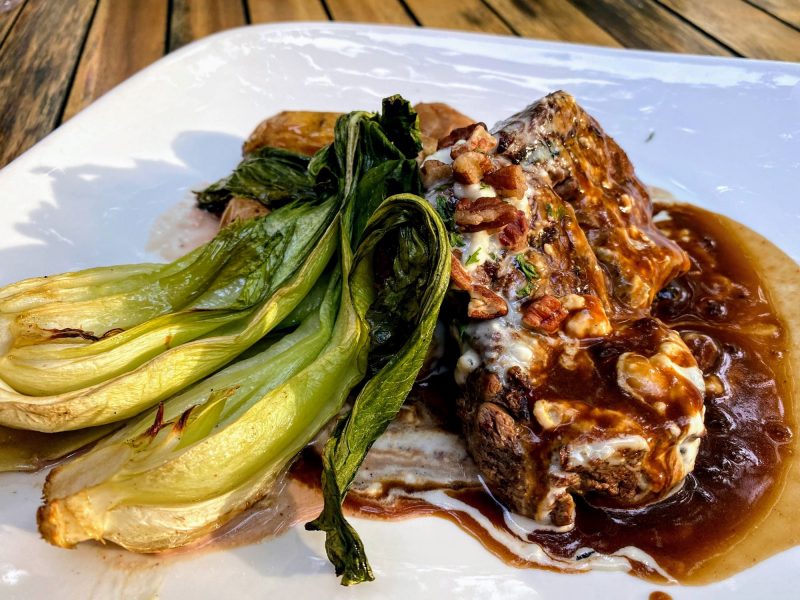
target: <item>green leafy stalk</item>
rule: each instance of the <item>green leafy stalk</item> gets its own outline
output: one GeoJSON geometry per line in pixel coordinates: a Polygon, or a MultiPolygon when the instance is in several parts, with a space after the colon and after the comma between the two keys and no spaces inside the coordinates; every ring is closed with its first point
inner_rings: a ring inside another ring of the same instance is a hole
{"type": "MultiPolygon", "coordinates": [[[[82,388],[46,396],[25,395],[0,381],[0,424],[11,427],[53,432],[98,425],[128,418],[169,397],[228,363],[272,330],[300,304],[325,268],[338,243],[338,219],[334,219],[318,243],[303,259],[290,278],[256,307],[235,313],[228,323],[219,323],[213,334],[171,347],[165,345],[162,352],[136,367],[113,377],[82,388]]],[[[227,318],[214,310],[189,312],[198,319],[227,318]]],[[[113,343],[115,336],[101,342],[113,343]]],[[[44,365],[39,363],[39,372],[44,372],[44,365]]],[[[67,346],[66,351],[81,351],[67,346]]]]}
{"type": "Polygon", "coordinates": [[[304,201],[315,196],[314,183],[307,170],[309,158],[290,151],[276,148],[264,147],[245,157],[231,174],[201,191],[196,193],[198,206],[216,214],[221,214],[230,199],[234,197],[242,197],[256,200],[269,207],[273,208],[291,201],[304,201]]]}
{"type": "MultiPolygon", "coordinates": [[[[285,285],[275,292],[270,321],[286,328],[300,320],[299,328],[263,342],[266,347],[176,395],[100,443],[94,449],[51,473],[45,487],[45,503],[37,515],[42,536],[55,544],[69,546],[87,539],[107,539],[134,550],[151,551],[183,545],[210,531],[263,496],[293,458],[339,410],[353,387],[365,376],[369,354],[372,350],[374,369],[392,378],[390,392],[398,397],[412,383],[424,355],[448,276],[449,251],[441,222],[423,199],[411,195],[382,200],[380,190],[419,186],[414,157],[398,150],[405,140],[408,153],[417,153],[414,132],[398,130],[391,140],[380,125],[384,116],[356,112],[339,119],[336,142],[311,160],[318,194],[340,198],[340,210],[332,224],[339,257],[337,266],[315,285],[280,313],[285,285]],[[393,255],[389,277],[373,275],[379,247],[384,257],[393,255]],[[416,328],[418,349],[407,350],[408,329],[392,324],[396,318],[416,328]],[[371,338],[368,331],[380,323],[382,335],[371,338]],[[402,365],[389,355],[399,347],[402,365]]],[[[394,98],[383,106],[407,116],[394,98]]],[[[320,254],[312,263],[321,270],[327,263],[320,254]]],[[[367,389],[382,393],[374,377],[367,389]]],[[[381,421],[397,410],[389,406],[381,421]]]]}
{"type": "Polygon", "coordinates": [[[360,304],[359,317],[363,322],[372,324],[370,358],[375,373],[357,397],[350,412],[338,423],[324,450],[322,483],[325,504],[322,514],[306,528],[326,531],[326,552],[345,586],[374,579],[360,538],[343,516],[341,507],[348,489],[370,447],[398,412],[408,394],[423,363],[431,341],[441,303],[448,286],[450,249],[447,240],[447,232],[440,218],[424,200],[406,194],[390,199],[374,214],[371,235],[367,235],[358,251],[353,294],[364,293],[378,283],[377,297],[371,302],[360,304]],[[395,253],[390,276],[377,283],[366,266],[374,261],[379,240],[385,242],[389,229],[397,233],[395,253]]]}
{"type": "Polygon", "coordinates": [[[18,333],[11,347],[0,359],[0,378],[20,393],[35,396],[56,395],[88,387],[133,370],[167,350],[205,336],[246,317],[246,311],[262,302],[284,283],[292,273],[285,265],[296,268],[318,242],[330,219],[333,204],[331,200],[318,206],[309,204],[286,207],[266,217],[236,224],[222,231],[198,256],[191,267],[155,281],[151,289],[144,287],[131,294],[115,294],[112,298],[100,297],[88,302],[66,304],[52,303],[16,315],[11,330],[18,333]],[[149,307],[150,312],[143,321],[130,327],[133,303],[149,307]],[[205,263],[222,263],[208,287],[201,282],[209,270],[205,263]],[[100,333],[111,331],[115,335],[98,337],[88,327],[100,333]],[[33,336],[44,338],[31,343],[33,336]]]}
{"type": "Polygon", "coordinates": [[[104,426],[59,433],[50,434],[0,427],[0,472],[17,471],[37,471],[56,461],[60,460],[87,446],[107,436],[121,425],[112,424],[104,426]]]}
{"type": "Polygon", "coordinates": [[[349,330],[334,320],[340,295],[339,277],[335,274],[329,281],[324,302],[299,328],[259,353],[228,368],[170,400],[98,444],[93,450],[52,471],[45,487],[45,504],[37,515],[42,536],[56,545],[69,546],[87,539],[106,539],[133,550],[149,552],[186,544],[212,530],[263,495],[299,448],[336,412],[336,401],[326,399],[339,386],[355,385],[357,370],[340,381],[331,379],[344,373],[319,370],[345,351],[349,330]]]}
{"type": "Polygon", "coordinates": [[[13,315],[12,334],[26,338],[26,343],[49,339],[55,334],[76,333],[88,339],[101,337],[109,331],[126,330],[156,317],[191,308],[222,308],[234,310],[251,306],[263,298],[270,288],[279,286],[287,275],[285,268],[280,274],[276,271],[286,253],[297,254],[313,246],[336,208],[330,201],[327,205],[295,204],[262,218],[234,224],[224,229],[210,242],[175,262],[154,268],[150,265],[134,265],[90,270],[53,277],[32,279],[0,290],[0,314],[13,315]]]}

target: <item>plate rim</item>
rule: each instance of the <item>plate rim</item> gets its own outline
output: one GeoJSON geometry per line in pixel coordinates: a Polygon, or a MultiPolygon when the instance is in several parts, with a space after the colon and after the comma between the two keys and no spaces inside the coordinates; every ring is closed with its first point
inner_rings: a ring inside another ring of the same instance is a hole
{"type": "MultiPolygon", "coordinates": [[[[615,48],[560,42],[554,42],[491,34],[385,25],[370,25],[346,23],[305,21],[299,22],[253,25],[222,31],[193,42],[157,60],[110,90],[64,124],[57,128],[10,163],[0,171],[0,181],[4,173],[10,176],[17,174],[8,170],[12,165],[25,166],[20,160],[26,157],[28,161],[31,153],[70,134],[73,127],[78,127],[92,114],[91,107],[115,101],[117,95],[127,90],[127,86],[136,86],[139,81],[150,77],[150,69],[156,70],[183,60],[191,53],[200,51],[222,38],[239,36],[244,32],[257,36],[264,32],[281,34],[294,32],[312,36],[314,31],[322,31],[348,38],[349,32],[362,33],[395,33],[410,37],[428,38],[445,33],[453,40],[464,39],[478,39],[485,41],[523,46],[540,52],[557,51],[594,55],[598,54],[616,56],[621,54],[627,57],[658,58],[696,64],[713,63],[717,65],[731,62],[737,65],[748,64],[748,68],[775,65],[788,66],[790,72],[800,74],[800,64],[726,57],[696,55],[615,48]]],[[[266,38],[265,43],[272,41],[266,38]]],[[[682,586],[674,588],[682,590],[682,586]]]]}
{"type": "Polygon", "coordinates": [[[50,142],[53,136],[60,136],[83,121],[89,109],[105,104],[122,90],[149,76],[152,70],[182,59],[186,55],[196,52],[202,47],[226,37],[234,37],[245,32],[260,33],[307,33],[312,30],[326,29],[338,33],[369,33],[373,31],[426,38],[435,38],[444,35],[457,39],[474,39],[507,45],[522,46],[542,52],[553,51],[563,51],[656,60],[673,60],[692,64],[716,66],[731,65],[761,68],[779,68],[794,71],[796,76],[800,79],[800,63],[729,56],[690,54],[646,49],[620,48],[570,42],[544,40],[519,36],[424,27],[420,26],[328,21],[283,21],[285,22],[253,24],[222,30],[193,41],[159,58],[108,90],[67,121],[59,125],[45,136],[0,169],[0,177],[12,166],[17,168],[22,159],[27,159],[29,153],[41,144],[50,142]]]}

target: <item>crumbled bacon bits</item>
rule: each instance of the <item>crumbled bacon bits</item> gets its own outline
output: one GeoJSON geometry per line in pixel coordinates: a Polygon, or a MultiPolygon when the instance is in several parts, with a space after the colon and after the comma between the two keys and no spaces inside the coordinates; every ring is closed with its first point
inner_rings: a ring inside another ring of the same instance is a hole
{"type": "Polygon", "coordinates": [[[555,333],[559,328],[562,322],[568,316],[568,311],[564,308],[559,300],[551,295],[545,295],[540,298],[534,300],[526,304],[523,309],[523,317],[522,321],[525,326],[550,334],[555,333]]]}
{"type": "Polygon", "coordinates": [[[462,199],[456,204],[454,215],[454,221],[463,232],[474,232],[503,227],[516,219],[519,212],[515,207],[496,197],[481,197],[474,200],[462,199]]]}

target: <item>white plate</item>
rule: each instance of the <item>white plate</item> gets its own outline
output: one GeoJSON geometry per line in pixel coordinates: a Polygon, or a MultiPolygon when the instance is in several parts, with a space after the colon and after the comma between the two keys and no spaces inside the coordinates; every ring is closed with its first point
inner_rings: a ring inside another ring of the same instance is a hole
{"type": "MultiPolygon", "coordinates": [[[[239,158],[242,139],[264,117],[286,107],[326,110],[377,109],[381,97],[398,92],[412,100],[445,100],[468,114],[490,123],[519,109],[548,92],[560,88],[570,91],[628,151],[643,181],[671,190],[676,196],[729,215],[764,234],[797,259],[800,255],[798,188],[800,181],[800,65],[624,51],[430,30],[325,23],[248,27],[208,37],[164,58],[105,96],[0,172],[0,285],[25,277],[98,265],[153,260],[144,250],[153,220],[192,189],[227,173],[239,158]]],[[[142,562],[114,549],[87,545],[70,552],[46,545],[36,534],[34,515],[43,475],[3,475],[0,491],[0,596],[51,597],[159,596],[163,598],[274,597],[379,598],[534,598],[539,597],[644,598],[657,587],[622,573],[596,573],[578,576],[508,568],[450,523],[432,518],[395,523],[357,522],[378,580],[349,590],[338,585],[325,558],[322,535],[297,529],[277,540],[164,565],[159,559],[142,562]]],[[[792,549],[726,581],[703,588],[668,588],[674,598],[713,598],[734,591],[743,597],[793,597],[799,582],[800,548],[792,549]]]]}

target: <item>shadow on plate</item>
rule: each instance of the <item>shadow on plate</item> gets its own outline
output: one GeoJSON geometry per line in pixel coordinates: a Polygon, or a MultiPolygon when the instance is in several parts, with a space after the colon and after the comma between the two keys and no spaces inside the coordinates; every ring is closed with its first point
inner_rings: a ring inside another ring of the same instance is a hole
{"type": "Polygon", "coordinates": [[[218,132],[188,131],[178,135],[171,145],[176,161],[153,160],[133,158],[131,167],[86,164],[62,169],[42,167],[34,172],[50,179],[52,201],[42,200],[30,213],[28,219],[15,225],[17,231],[35,242],[0,249],[0,286],[23,278],[64,272],[97,266],[152,261],[145,251],[146,241],[154,219],[189,193],[227,174],[240,159],[242,139],[218,132]]]}

